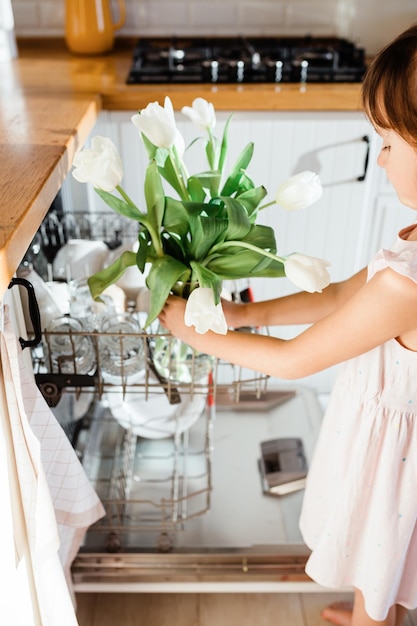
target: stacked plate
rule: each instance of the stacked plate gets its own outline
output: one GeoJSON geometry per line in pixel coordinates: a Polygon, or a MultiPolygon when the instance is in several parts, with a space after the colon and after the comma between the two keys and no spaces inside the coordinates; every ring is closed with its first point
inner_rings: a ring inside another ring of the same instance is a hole
{"type": "Polygon", "coordinates": [[[171,404],[167,396],[158,385],[157,379],[150,376],[148,394],[127,388],[123,394],[123,387],[114,386],[111,391],[106,393],[106,401],[113,416],[125,429],[130,429],[137,436],[150,439],[160,439],[174,436],[187,430],[197,421],[204,411],[206,404],[207,393],[200,389],[198,393],[192,395],[184,393],[181,397],[181,403],[171,404]],[[151,389],[156,384],[155,391],[151,389]]]}

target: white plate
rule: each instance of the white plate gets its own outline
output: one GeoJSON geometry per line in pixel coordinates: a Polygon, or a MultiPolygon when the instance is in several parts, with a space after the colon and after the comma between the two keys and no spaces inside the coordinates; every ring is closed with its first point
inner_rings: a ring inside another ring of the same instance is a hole
{"type": "Polygon", "coordinates": [[[62,246],[57,253],[52,264],[54,279],[75,280],[84,278],[97,272],[102,269],[110,250],[104,242],[78,239],[72,239],[62,246]]]}
{"type": "Polygon", "coordinates": [[[147,400],[142,393],[126,391],[123,399],[123,387],[113,387],[112,391],[104,395],[113,416],[121,426],[132,431],[135,435],[150,439],[159,439],[169,437],[183,432],[190,428],[200,417],[205,407],[207,394],[198,392],[192,397],[185,393],[181,395],[181,402],[177,404],[170,404],[166,395],[160,389],[157,393],[149,392],[147,400]]]}
{"type": "Polygon", "coordinates": [[[61,397],[59,401],[52,411],[57,419],[61,423],[66,423],[71,421],[75,421],[83,417],[87,412],[94,398],[94,393],[88,388],[84,388],[81,393],[77,394],[75,389],[67,387],[63,389],[61,397]]]}

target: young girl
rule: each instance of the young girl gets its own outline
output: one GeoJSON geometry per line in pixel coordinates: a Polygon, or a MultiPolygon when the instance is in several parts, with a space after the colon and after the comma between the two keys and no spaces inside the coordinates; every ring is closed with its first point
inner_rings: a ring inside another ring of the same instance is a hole
{"type": "MultiPolygon", "coordinates": [[[[309,473],[300,525],[306,543],[312,551],[305,570],[316,582],[329,587],[352,586],[355,590],[353,611],[339,605],[324,609],[322,616],[333,623],[356,626],[400,626],[407,610],[417,607],[417,224],[401,230],[391,249],[378,252],[368,267],[344,282],[331,284],[321,293],[300,293],[265,302],[243,304],[223,303],[229,327],[312,323],[306,330],[291,340],[231,331],[225,336],[209,332],[202,336],[184,325],[184,301],[174,297],[169,298],[160,316],[162,323],[175,335],[198,350],[279,378],[294,379],[306,376],[345,361],[335,384],[309,473]]],[[[367,72],[362,89],[364,109],[383,141],[377,164],[384,168],[402,203],[417,210],[417,24],[399,36],[378,55],[367,72]]]]}

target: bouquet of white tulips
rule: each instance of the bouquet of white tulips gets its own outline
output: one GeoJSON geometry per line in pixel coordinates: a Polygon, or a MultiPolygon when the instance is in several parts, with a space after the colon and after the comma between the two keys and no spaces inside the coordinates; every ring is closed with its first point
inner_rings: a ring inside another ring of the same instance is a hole
{"type": "Polygon", "coordinates": [[[150,308],[146,326],[156,319],[170,293],[182,294],[185,285],[198,285],[186,307],[186,324],[194,324],[201,333],[211,329],[221,333],[227,332],[220,299],[223,281],[253,277],[287,277],[304,290],[319,291],[329,284],[328,262],[300,254],[292,254],[286,257],[278,256],[273,228],[256,223],[260,210],[275,203],[290,211],[306,207],[320,198],[322,187],[318,176],[311,172],[303,172],[294,176],[280,186],[274,201],[261,205],[268,191],[262,186],[256,186],[246,173],[255,147],[251,142],[243,150],[228,175],[224,173],[231,115],[227,121],[220,141],[214,136],[216,117],[213,105],[201,98],[195,99],[191,107],[183,107],[182,112],[207,134],[205,149],[208,165],[207,171],[188,174],[184,160],[184,140],[176,125],[172,103],[167,96],[163,108],[155,101],[131,118],[140,133],[149,158],[144,187],[146,210],[141,210],[127,195],[120,184],[123,177],[123,166],[115,145],[106,137],[94,137],[89,147],[75,155],[73,175],[78,181],[92,183],[101,198],[117,213],[139,223],[137,253],[125,250],[114,264],[88,278],[93,297],[97,298],[111,284],[117,281],[129,266],[137,265],[141,272],[150,267],[146,280],[150,293],[150,308]],[[177,197],[165,194],[162,178],[168,183],[177,197]]]}

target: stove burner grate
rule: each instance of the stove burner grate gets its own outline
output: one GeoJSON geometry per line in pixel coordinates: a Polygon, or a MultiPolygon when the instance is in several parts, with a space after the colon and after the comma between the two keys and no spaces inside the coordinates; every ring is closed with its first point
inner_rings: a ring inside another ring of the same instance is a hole
{"type": "Polygon", "coordinates": [[[304,37],[306,38],[255,38],[250,40],[240,38],[140,39],[135,47],[132,64],[127,80],[128,84],[149,83],[265,83],[298,82],[324,83],[329,82],[361,82],[365,71],[365,54],[363,49],[344,39],[304,37]]]}

